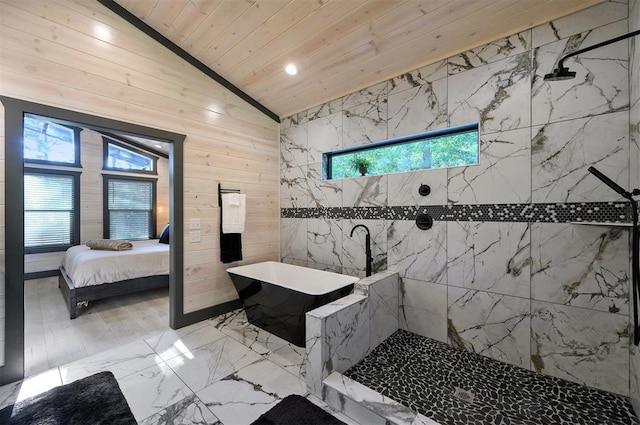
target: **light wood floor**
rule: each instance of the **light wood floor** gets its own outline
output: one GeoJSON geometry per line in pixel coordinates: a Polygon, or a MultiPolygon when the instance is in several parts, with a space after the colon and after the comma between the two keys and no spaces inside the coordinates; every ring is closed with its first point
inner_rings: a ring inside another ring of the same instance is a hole
{"type": "Polygon", "coordinates": [[[90,302],[88,307],[82,310],[76,319],[70,321],[68,310],[58,285],[57,277],[31,280],[25,282],[25,376],[29,376],[69,362],[137,340],[148,333],[169,328],[169,289],[164,288],[90,302]]]}

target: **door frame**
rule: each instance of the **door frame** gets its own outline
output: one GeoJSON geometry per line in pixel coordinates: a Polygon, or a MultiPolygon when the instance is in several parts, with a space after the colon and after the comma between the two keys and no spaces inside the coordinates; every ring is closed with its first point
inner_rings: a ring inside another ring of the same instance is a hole
{"type": "Polygon", "coordinates": [[[156,139],[170,143],[169,173],[170,225],[170,317],[169,326],[174,329],[187,325],[201,319],[205,312],[196,315],[184,313],[183,278],[183,252],[184,248],[183,229],[184,216],[183,201],[183,164],[185,135],[59,108],[4,96],[0,96],[0,102],[4,105],[5,137],[5,307],[5,355],[4,365],[0,367],[0,386],[24,378],[24,247],[23,146],[22,139],[24,114],[29,113],[79,123],[88,128],[101,131],[111,130],[156,139]]]}

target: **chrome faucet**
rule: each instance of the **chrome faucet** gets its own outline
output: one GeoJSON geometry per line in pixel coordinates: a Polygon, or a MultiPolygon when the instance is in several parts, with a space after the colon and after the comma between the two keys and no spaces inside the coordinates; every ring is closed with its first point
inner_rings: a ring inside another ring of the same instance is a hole
{"type": "Polygon", "coordinates": [[[360,224],[353,227],[350,234],[350,237],[353,237],[354,232],[358,227],[362,227],[366,230],[365,243],[366,267],[366,277],[371,276],[372,270],[372,263],[373,261],[371,249],[370,234],[368,227],[362,224],[360,224]]]}

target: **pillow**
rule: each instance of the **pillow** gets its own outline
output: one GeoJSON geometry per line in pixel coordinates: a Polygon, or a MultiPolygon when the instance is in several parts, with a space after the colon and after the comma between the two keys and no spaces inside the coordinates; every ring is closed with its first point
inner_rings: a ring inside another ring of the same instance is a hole
{"type": "Polygon", "coordinates": [[[132,243],[128,241],[119,240],[99,239],[93,239],[86,242],[86,246],[91,249],[98,250],[108,250],[117,251],[128,250],[132,249],[132,243]]]}
{"type": "Polygon", "coordinates": [[[159,243],[167,244],[171,243],[169,242],[170,232],[170,227],[168,224],[163,230],[161,234],[159,239],[159,243]]]}

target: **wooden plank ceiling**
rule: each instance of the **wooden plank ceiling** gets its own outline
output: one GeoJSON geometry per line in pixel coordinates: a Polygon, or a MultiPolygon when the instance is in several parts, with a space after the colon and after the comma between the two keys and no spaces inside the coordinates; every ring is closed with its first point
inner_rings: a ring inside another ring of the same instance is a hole
{"type": "Polygon", "coordinates": [[[287,116],[425,65],[588,7],[603,0],[115,0],[122,6],[180,47],[281,117],[287,116]],[[294,63],[298,69],[298,75],[290,76],[283,70],[288,63],[294,63]]]}

